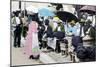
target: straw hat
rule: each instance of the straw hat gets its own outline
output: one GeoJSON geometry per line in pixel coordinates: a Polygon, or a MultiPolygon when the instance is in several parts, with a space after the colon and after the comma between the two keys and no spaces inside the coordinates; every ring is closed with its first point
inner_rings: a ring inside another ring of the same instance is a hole
{"type": "Polygon", "coordinates": [[[59,19],[57,16],[53,18],[53,21],[58,21],[59,19]]]}
{"type": "Polygon", "coordinates": [[[56,16],[56,17],[53,18],[53,21],[56,22],[62,22],[62,20],[58,19],[60,18],[56,16]]]}
{"type": "Polygon", "coordinates": [[[86,22],[85,21],[84,19],[80,19],[81,24],[82,22],[86,22]]]}
{"type": "Polygon", "coordinates": [[[75,24],[75,20],[73,20],[69,23],[71,24],[75,24]]]}

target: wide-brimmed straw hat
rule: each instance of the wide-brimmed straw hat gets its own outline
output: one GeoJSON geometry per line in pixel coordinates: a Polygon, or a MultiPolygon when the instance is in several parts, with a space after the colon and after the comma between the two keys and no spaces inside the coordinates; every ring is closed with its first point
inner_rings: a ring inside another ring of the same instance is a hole
{"type": "Polygon", "coordinates": [[[56,17],[53,18],[54,23],[55,22],[59,22],[57,23],[63,22],[59,19],[60,18],[56,16],[56,17]]]}

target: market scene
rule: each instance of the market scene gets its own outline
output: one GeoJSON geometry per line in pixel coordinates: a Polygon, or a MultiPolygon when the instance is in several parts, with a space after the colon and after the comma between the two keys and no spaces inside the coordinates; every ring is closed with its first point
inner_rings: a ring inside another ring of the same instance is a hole
{"type": "Polygon", "coordinates": [[[16,1],[12,0],[11,3],[11,44],[11,64],[12,66],[21,65],[29,65],[46,64],[65,63],[88,62],[95,61],[96,61],[96,6],[92,5],[80,5],[70,4],[52,3],[33,2],[25,1],[16,1]]]}

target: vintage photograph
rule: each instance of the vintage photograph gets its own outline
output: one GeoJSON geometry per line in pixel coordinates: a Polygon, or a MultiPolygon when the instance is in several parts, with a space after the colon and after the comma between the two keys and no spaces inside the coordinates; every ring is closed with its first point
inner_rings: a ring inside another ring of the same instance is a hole
{"type": "Polygon", "coordinates": [[[77,4],[55,3],[43,2],[25,1],[11,0],[10,7],[11,8],[10,13],[10,20],[11,20],[10,24],[11,30],[10,28],[11,46],[11,56],[10,62],[11,60],[11,66],[15,66],[34,65],[53,64],[66,63],[71,63],[88,62],[92,62],[96,61],[96,6],[94,5],[87,5],[77,4]]]}

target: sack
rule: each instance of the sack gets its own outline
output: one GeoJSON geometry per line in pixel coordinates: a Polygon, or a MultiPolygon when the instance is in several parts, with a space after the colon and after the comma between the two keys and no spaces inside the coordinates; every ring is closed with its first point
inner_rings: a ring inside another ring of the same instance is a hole
{"type": "Polygon", "coordinates": [[[76,54],[79,59],[86,59],[87,57],[86,48],[82,46],[78,46],[76,50],[76,53],[78,54],[76,54]]]}
{"type": "Polygon", "coordinates": [[[94,60],[96,59],[96,46],[91,46],[86,48],[87,50],[87,55],[88,57],[87,58],[94,60]]]}

